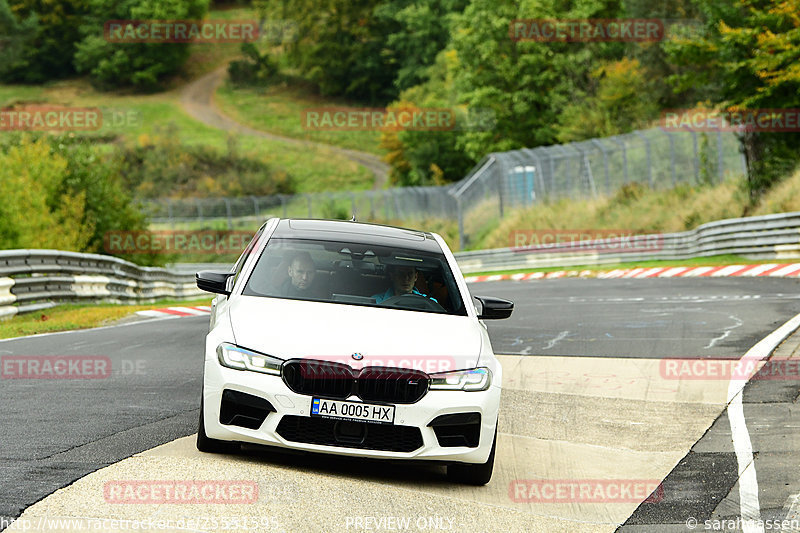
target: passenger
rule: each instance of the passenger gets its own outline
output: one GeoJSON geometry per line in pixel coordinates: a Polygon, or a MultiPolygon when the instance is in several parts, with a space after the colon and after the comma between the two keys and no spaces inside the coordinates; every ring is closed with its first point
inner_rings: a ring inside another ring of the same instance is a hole
{"type": "Polygon", "coordinates": [[[395,296],[406,294],[414,294],[428,298],[432,301],[438,303],[436,299],[430,297],[416,289],[415,284],[417,279],[418,273],[415,267],[411,266],[400,266],[388,265],[387,272],[391,286],[383,293],[370,296],[375,299],[377,303],[381,303],[386,300],[395,296]]]}

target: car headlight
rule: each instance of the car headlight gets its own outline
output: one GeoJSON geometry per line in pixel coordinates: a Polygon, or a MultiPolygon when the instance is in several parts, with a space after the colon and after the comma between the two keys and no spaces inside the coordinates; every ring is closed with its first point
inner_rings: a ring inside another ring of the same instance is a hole
{"type": "Polygon", "coordinates": [[[475,368],[477,369],[439,373],[430,375],[430,390],[452,390],[475,391],[485,391],[491,386],[492,374],[488,368],[475,368]]]}
{"type": "Polygon", "coordinates": [[[283,360],[275,357],[251,351],[229,343],[221,343],[217,349],[217,353],[220,364],[226,367],[241,370],[247,370],[274,375],[280,375],[283,360]]]}

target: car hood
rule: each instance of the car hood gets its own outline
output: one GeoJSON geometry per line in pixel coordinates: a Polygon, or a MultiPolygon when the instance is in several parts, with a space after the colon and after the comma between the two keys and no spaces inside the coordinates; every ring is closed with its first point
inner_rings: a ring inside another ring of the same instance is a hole
{"type": "Polygon", "coordinates": [[[240,296],[231,302],[230,316],[235,342],[240,346],[284,359],[303,358],[334,360],[357,368],[372,365],[421,369],[427,372],[471,368],[476,366],[480,355],[482,339],[479,322],[469,317],[351,305],[260,297],[240,296]],[[351,356],[355,353],[361,354],[364,359],[356,360],[351,356]]]}

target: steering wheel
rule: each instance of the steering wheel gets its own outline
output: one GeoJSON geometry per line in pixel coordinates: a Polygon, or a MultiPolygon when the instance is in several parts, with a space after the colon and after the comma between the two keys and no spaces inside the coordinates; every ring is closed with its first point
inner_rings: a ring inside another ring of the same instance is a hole
{"type": "Polygon", "coordinates": [[[381,305],[391,306],[414,309],[421,309],[442,312],[446,311],[442,306],[425,296],[413,293],[405,293],[407,294],[398,295],[391,297],[381,302],[381,305]],[[418,304],[422,304],[421,308],[418,304]]]}

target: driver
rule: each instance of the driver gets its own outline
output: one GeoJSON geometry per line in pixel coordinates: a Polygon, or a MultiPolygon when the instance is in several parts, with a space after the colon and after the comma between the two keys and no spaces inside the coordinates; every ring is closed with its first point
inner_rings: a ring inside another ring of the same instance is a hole
{"type": "Polygon", "coordinates": [[[405,294],[413,294],[428,298],[433,302],[438,303],[436,299],[430,297],[422,293],[416,289],[415,285],[418,275],[416,268],[412,266],[400,266],[388,265],[387,270],[391,285],[384,293],[376,294],[371,296],[379,304],[387,299],[405,294]]]}
{"type": "Polygon", "coordinates": [[[299,252],[292,257],[287,270],[289,277],[282,285],[280,289],[281,296],[300,298],[319,298],[323,296],[319,287],[315,282],[316,272],[315,264],[308,252],[299,252]]]}

